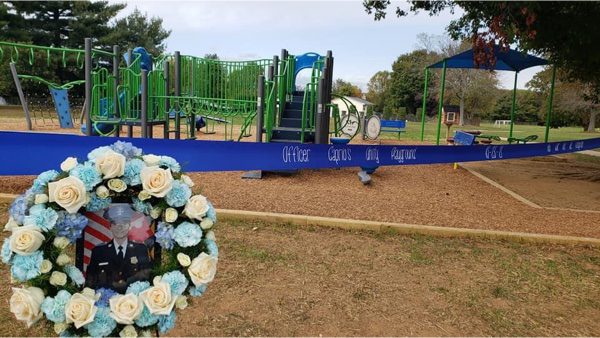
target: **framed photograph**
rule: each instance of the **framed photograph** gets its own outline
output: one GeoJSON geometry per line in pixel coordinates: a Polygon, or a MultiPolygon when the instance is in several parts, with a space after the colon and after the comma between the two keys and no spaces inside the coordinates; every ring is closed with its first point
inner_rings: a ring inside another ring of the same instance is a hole
{"type": "Polygon", "coordinates": [[[82,246],[84,250],[78,250],[78,255],[82,255],[82,270],[86,278],[86,286],[95,289],[108,288],[120,293],[124,293],[129,285],[137,281],[149,281],[151,269],[155,261],[160,261],[158,250],[155,246],[154,235],[155,225],[152,218],[136,211],[128,203],[113,203],[106,209],[94,213],[90,212],[86,213],[89,221],[84,231],[82,246]]]}

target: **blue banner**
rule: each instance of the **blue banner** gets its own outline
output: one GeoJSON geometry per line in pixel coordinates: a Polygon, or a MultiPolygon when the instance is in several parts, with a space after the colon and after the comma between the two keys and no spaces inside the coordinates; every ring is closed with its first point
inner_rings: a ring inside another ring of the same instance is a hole
{"type": "Polygon", "coordinates": [[[167,155],[176,159],[182,166],[184,171],[234,171],[257,170],[285,170],[354,167],[371,168],[390,165],[408,165],[497,160],[550,155],[600,148],[600,138],[560,142],[513,145],[434,146],[426,145],[328,145],[210,141],[99,137],[91,137],[74,135],[20,132],[0,132],[0,175],[35,175],[50,169],[58,169],[62,161],[69,156],[77,157],[81,161],[86,160],[89,152],[98,147],[112,144],[118,140],[130,142],[137,147],[142,148],[145,154],[167,155]]]}

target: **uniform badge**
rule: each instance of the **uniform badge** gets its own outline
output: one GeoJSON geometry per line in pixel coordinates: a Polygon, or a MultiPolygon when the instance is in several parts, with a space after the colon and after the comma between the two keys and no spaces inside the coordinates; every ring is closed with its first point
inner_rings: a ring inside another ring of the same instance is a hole
{"type": "Polygon", "coordinates": [[[131,264],[137,264],[138,262],[137,256],[131,257],[131,261],[130,259],[131,264]]]}

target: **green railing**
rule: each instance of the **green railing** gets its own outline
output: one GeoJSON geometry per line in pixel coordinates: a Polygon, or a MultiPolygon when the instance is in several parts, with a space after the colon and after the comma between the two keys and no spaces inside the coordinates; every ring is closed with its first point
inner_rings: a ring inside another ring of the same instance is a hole
{"type": "MultiPolygon", "coordinates": [[[[52,47],[32,45],[19,43],[7,42],[0,41],[0,61],[4,59],[6,53],[6,49],[10,50],[10,58],[11,62],[18,62],[22,51],[28,58],[29,65],[34,65],[36,59],[35,54],[39,52],[43,53],[46,59],[47,64],[49,67],[53,59],[53,55],[59,54],[63,67],[67,66],[70,56],[75,61],[78,68],[83,69],[84,65],[84,57],[85,51],[82,49],[77,49],[57,47],[52,47]]],[[[101,50],[93,49],[92,52],[92,59],[100,56],[109,57],[114,57],[113,53],[101,50]]]]}

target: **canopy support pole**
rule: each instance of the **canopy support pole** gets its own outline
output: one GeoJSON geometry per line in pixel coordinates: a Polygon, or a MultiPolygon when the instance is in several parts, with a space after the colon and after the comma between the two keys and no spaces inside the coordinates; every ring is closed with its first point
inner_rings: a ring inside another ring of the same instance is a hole
{"type": "Polygon", "coordinates": [[[513,138],[514,121],[516,105],[517,82],[518,74],[518,70],[515,74],[512,102],[510,118],[510,125],[509,138],[513,138]]]}
{"type": "Polygon", "coordinates": [[[437,134],[436,145],[439,145],[440,141],[441,124],[442,116],[442,112],[444,95],[445,87],[446,65],[446,59],[444,59],[443,66],[441,82],[441,87],[439,99],[438,112],[437,130],[437,134]]]}
{"type": "Polygon", "coordinates": [[[552,114],[553,99],[554,93],[555,84],[556,70],[556,65],[554,65],[552,74],[551,83],[550,94],[548,100],[548,106],[547,110],[546,117],[545,135],[544,142],[547,143],[549,138],[549,132],[552,114]]]}
{"type": "Polygon", "coordinates": [[[429,68],[426,67],[424,70],[425,72],[424,88],[423,97],[423,103],[421,115],[421,142],[425,141],[424,140],[425,121],[426,113],[426,103],[428,91],[428,82],[429,68]]]}

